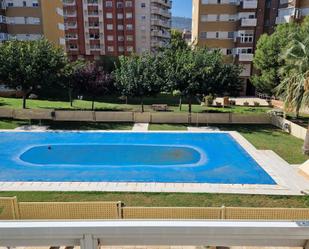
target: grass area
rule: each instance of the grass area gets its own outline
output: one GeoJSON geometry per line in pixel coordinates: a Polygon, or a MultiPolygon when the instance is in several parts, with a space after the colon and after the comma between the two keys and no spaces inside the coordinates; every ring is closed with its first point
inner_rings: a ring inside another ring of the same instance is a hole
{"type": "Polygon", "coordinates": [[[20,121],[8,119],[3,119],[1,120],[0,121],[0,129],[14,129],[20,126],[25,125],[33,124],[34,125],[40,124],[41,125],[45,125],[49,127],[49,129],[54,130],[131,130],[134,124],[130,123],[116,123],[84,122],[59,122],[47,121],[43,121],[40,123],[37,122],[39,121],[32,121],[31,123],[27,121],[20,121]]]}
{"type": "MultiPolygon", "coordinates": [[[[300,164],[305,162],[309,157],[303,154],[302,149],[303,144],[303,140],[294,137],[271,125],[213,125],[220,128],[220,130],[233,131],[237,131],[241,134],[258,149],[263,150],[272,150],[275,152],[290,164],[300,164]]],[[[186,130],[188,125],[159,124],[150,124],[150,130],[186,130]]]]}
{"type": "Polygon", "coordinates": [[[258,149],[263,150],[272,150],[275,152],[289,163],[292,164],[300,164],[305,162],[309,157],[303,154],[302,149],[303,144],[303,140],[297,138],[292,136],[273,126],[269,125],[217,125],[222,130],[232,130],[237,131],[245,137],[249,141],[258,149]]]}
{"type": "Polygon", "coordinates": [[[183,124],[150,124],[149,126],[149,130],[152,131],[186,131],[187,129],[187,125],[183,124]]]}
{"type": "Polygon", "coordinates": [[[1,119],[0,122],[0,129],[14,129],[20,126],[29,124],[29,122],[25,121],[14,120],[6,119],[1,119]]]}
{"type": "MultiPolygon", "coordinates": [[[[92,101],[80,100],[75,100],[72,108],[69,102],[59,101],[37,100],[27,100],[27,107],[31,109],[51,109],[74,110],[91,110],[92,101]]],[[[271,109],[267,107],[251,107],[235,106],[227,108],[206,107],[196,104],[192,105],[192,111],[195,113],[212,112],[225,113],[252,114],[265,113],[271,109]]],[[[96,110],[105,111],[141,111],[141,106],[135,101],[131,101],[135,104],[127,104],[119,103],[119,99],[115,98],[113,103],[111,99],[105,100],[111,102],[95,102],[95,106],[96,110]]],[[[161,103],[158,99],[150,98],[144,102],[146,102],[145,109],[146,112],[153,112],[151,107],[151,103],[169,104],[169,109],[171,112],[188,112],[188,105],[184,104],[182,110],[180,111],[175,101],[172,101],[167,98],[163,98],[161,103]]],[[[0,97],[0,107],[13,108],[20,109],[22,106],[22,99],[14,98],[6,98],[0,97]]]]}
{"type": "Polygon", "coordinates": [[[186,207],[219,207],[223,206],[238,207],[275,207],[298,208],[309,208],[309,196],[278,196],[256,195],[222,194],[206,194],[184,193],[139,193],[97,192],[0,192],[0,197],[17,196],[18,201],[43,202],[48,202],[52,201],[59,202],[82,201],[122,201],[128,206],[158,206],[165,207],[169,206],[186,207]]]}

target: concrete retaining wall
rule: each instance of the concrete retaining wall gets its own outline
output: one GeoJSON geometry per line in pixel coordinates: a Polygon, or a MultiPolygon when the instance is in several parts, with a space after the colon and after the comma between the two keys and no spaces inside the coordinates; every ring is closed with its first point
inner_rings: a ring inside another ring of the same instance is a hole
{"type": "Polygon", "coordinates": [[[277,127],[284,130],[294,136],[301,139],[305,140],[307,129],[288,120],[278,116],[272,115],[271,118],[271,124],[272,124],[277,127]]]}
{"type": "Polygon", "coordinates": [[[251,115],[246,115],[227,113],[193,113],[190,115],[186,113],[154,112],[155,113],[144,112],[146,113],[130,112],[104,112],[82,111],[69,111],[41,109],[16,109],[0,108],[0,117],[7,118],[34,120],[44,120],[67,121],[78,121],[101,122],[127,122],[150,123],[155,123],[188,124],[186,123],[199,124],[269,124],[271,121],[269,115],[265,114],[251,115]]]}

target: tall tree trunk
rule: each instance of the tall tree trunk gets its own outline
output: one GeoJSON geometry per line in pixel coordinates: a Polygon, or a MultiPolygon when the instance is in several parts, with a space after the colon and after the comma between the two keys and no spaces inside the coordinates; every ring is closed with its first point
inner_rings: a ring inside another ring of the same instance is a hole
{"type": "Polygon", "coordinates": [[[23,109],[26,109],[26,104],[27,94],[24,93],[23,96],[23,109]]]}
{"type": "Polygon", "coordinates": [[[303,148],[303,152],[305,155],[309,155],[309,123],[308,125],[307,131],[306,135],[303,148]]]}
{"type": "Polygon", "coordinates": [[[73,101],[72,94],[72,90],[70,87],[69,91],[69,95],[70,107],[73,107],[73,101]]]}
{"type": "Polygon", "coordinates": [[[192,111],[192,98],[190,95],[188,102],[189,100],[189,112],[191,115],[192,111]]]}
{"type": "Polygon", "coordinates": [[[95,105],[95,97],[93,97],[92,100],[92,111],[94,111],[95,105]]]}
{"type": "Polygon", "coordinates": [[[179,110],[182,111],[182,96],[180,96],[179,99],[179,110]]]}
{"type": "Polygon", "coordinates": [[[142,96],[141,98],[141,102],[142,114],[144,111],[144,101],[142,96]]]}

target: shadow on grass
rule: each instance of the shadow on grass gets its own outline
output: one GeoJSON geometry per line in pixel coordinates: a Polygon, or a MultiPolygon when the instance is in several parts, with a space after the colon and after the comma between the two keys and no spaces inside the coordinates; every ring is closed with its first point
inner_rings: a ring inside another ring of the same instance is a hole
{"type": "Polygon", "coordinates": [[[133,124],[129,123],[113,123],[83,122],[52,122],[46,121],[42,124],[44,125],[48,125],[49,129],[56,130],[128,130],[132,128],[133,124]]]}
{"type": "Polygon", "coordinates": [[[217,125],[213,125],[224,131],[236,131],[238,132],[247,134],[258,133],[262,132],[267,135],[275,136],[279,136],[279,134],[276,134],[276,132],[281,133],[282,131],[271,125],[264,124],[244,125],[236,125],[238,124],[232,125],[223,125],[219,124],[217,125]]]}

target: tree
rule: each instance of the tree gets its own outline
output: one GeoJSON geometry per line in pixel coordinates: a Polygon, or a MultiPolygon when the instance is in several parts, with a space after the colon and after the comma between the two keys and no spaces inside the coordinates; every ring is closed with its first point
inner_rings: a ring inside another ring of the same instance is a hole
{"type": "Polygon", "coordinates": [[[63,89],[67,89],[69,98],[70,106],[73,107],[73,95],[74,91],[76,91],[79,86],[80,74],[80,72],[86,64],[83,60],[76,60],[76,61],[68,63],[65,67],[61,78],[59,82],[61,85],[63,89]]]}
{"type": "Polygon", "coordinates": [[[89,63],[76,70],[74,74],[75,86],[78,90],[80,94],[84,94],[90,96],[92,100],[92,110],[96,109],[95,108],[95,101],[96,97],[106,95],[112,93],[114,90],[114,81],[112,75],[106,72],[99,68],[95,64],[89,63]]]}
{"type": "MultiPolygon", "coordinates": [[[[309,35],[308,28],[309,26],[307,21],[301,29],[301,30],[294,34],[293,39],[289,43],[286,52],[282,54],[282,58],[284,59],[285,63],[280,69],[280,73],[282,81],[277,88],[278,94],[283,98],[285,103],[285,107],[290,110],[295,110],[297,117],[299,114],[300,109],[304,106],[308,107],[309,103],[309,35]]],[[[305,140],[304,149],[304,153],[309,155],[309,128],[308,126],[307,135],[305,140]]]]}
{"type": "Polygon", "coordinates": [[[67,58],[64,52],[61,48],[56,47],[51,43],[44,39],[36,41],[10,41],[0,45],[0,77],[7,87],[21,90],[23,94],[23,108],[26,108],[26,99],[30,94],[39,88],[41,88],[55,84],[59,78],[63,73],[64,68],[68,62],[67,58]]]}
{"type": "Polygon", "coordinates": [[[161,64],[158,56],[147,54],[142,55],[144,56],[135,56],[127,57],[121,56],[119,59],[120,63],[114,72],[116,81],[116,85],[119,90],[123,96],[130,97],[136,97],[140,98],[142,112],[144,112],[144,97],[149,96],[154,96],[161,92],[163,82],[163,78],[160,74],[161,68],[161,64]]]}
{"type": "Polygon", "coordinates": [[[239,75],[241,70],[238,66],[228,65],[224,64],[222,55],[219,50],[211,51],[205,48],[197,48],[193,50],[177,50],[172,54],[168,52],[164,59],[162,60],[165,68],[165,76],[167,80],[166,84],[170,91],[178,91],[180,94],[180,110],[181,108],[182,97],[187,97],[189,104],[189,111],[191,114],[192,108],[192,100],[199,96],[213,94],[235,93],[237,91],[241,89],[241,84],[239,75]],[[172,59],[168,57],[172,55],[172,59]]]}
{"type": "Polygon", "coordinates": [[[169,48],[173,51],[178,50],[184,50],[189,49],[189,47],[184,38],[183,39],[183,34],[179,30],[173,29],[171,31],[171,39],[169,48]]]}
{"type": "Polygon", "coordinates": [[[280,83],[280,78],[279,71],[280,67],[284,64],[284,60],[280,55],[286,48],[290,40],[295,32],[298,28],[297,24],[293,23],[278,25],[275,31],[272,35],[263,34],[257,42],[257,46],[254,57],[254,67],[261,73],[256,75],[252,76],[252,81],[253,85],[257,88],[257,90],[271,95],[275,93],[274,90],[276,86],[280,83]]]}

